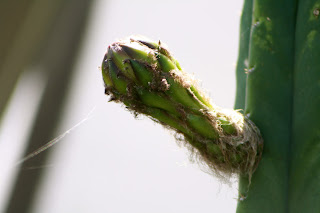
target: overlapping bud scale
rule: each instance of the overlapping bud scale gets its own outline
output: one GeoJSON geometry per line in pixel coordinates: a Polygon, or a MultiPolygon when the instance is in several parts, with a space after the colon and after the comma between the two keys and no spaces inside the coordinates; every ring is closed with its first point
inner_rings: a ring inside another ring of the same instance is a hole
{"type": "Polygon", "coordinates": [[[256,168],[261,157],[263,143],[259,131],[252,122],[245,118],[241,113],[231,110],[224,110],[212,105],[207,97],[198,89],[195,81],[186,74],[181,68],[178,62],[160,42],[154,42],[148,39],[134,36],[130,38],[113,43],[109,46],[102,63],[102,73],[105,86],[105,93],[111,96],[110,100],[123,103],[131,110],[136,113],[141,113],[182,135],[186,146],[196,153],[197,157],[204,162],[216,173],[222,175],[236,173],[247,174],[250,176],[256,168]]]}

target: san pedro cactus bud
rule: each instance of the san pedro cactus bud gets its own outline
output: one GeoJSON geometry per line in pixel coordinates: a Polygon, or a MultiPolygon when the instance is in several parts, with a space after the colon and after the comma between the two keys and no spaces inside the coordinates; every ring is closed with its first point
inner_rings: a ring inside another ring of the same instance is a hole
{"type": "Polygon", "coordinates": [[[258,128],[238,111],[222,109],[211,104],[210,101],[198,87],[195,81],[184,72],[177,61],[167,49],[160,42],[155,42],[145,38],[137,37],[132,37],[114,43],[109,46],[102,63],[102,73],[105,86],[105,93],[111,96],[110,100],[124,103],[129,110],[146,115],[155,121],[183,136],[184,144],[195,153],[201,162],[205,162],[214,173],[223,176],[235,173],[246,174],[250,177],[256,168],[261,157],[263,144],[258,128]]]}

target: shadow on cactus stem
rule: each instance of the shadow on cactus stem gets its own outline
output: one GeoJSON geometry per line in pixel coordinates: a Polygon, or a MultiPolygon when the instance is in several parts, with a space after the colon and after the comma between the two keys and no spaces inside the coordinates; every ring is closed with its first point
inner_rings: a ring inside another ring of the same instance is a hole
{"type": "Polygon", "coordinates": [[[114,43],[109,46],[103,60],[101,69],[105,87],[105,93],[111,97],[109,100],[122,103],[135,114],[143,114],[167,128],[177,132],[177,140],[182,143],[188,148],[199,163],[207,165],[211,173],[227,182],[233,174],[248,175],[249,181],[261,158],[263,146],[263,140],[257,127],[237,110],[229,110],[220,108],[212,104],[209,99],[199,88],[196,81],[183,71],[178,62],[161,42],[155,42],[142,36],[134,36],[114,43]]]}

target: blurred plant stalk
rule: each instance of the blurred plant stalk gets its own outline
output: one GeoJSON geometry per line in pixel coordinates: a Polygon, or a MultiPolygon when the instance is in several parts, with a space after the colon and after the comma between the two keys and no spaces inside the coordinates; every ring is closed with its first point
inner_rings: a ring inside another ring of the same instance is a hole
{"type": "MultiPolygon", "coordinates": [[[[66,92],[71,81],[71,77],[73,70],[73,66],[81,43],[81,39],[85,31],[85,26],[92,1],[78,0],[70,0],[44,1],[40,0],[20,1],[12,1],[6,0],[0,2],[0,24],[2,31],[0,35],[0,119],[5,112],[6,106],[17,81],[22,72],[25,72],[33,67],[40,67],[42,74],[48,79],[43,94],[30,137],[25,151],[25,155],[32,152],[54,137],[54,131],[59,120],[66,92]]],[[[25,213],[32,212],[32,206],[38,189],[41,184],[41,177],[45,171],[44,168],[35,170],[24,170],[23,168],[40,166],[44,164],[49,155],[49,152],[45,152],[40,155],[23,163],[16,178],[5,213],[25,213]]]]}

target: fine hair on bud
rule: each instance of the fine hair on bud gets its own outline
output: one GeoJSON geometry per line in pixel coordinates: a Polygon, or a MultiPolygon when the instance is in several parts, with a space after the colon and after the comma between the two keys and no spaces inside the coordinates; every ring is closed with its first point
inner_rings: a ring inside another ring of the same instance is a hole
{"type": "Polygon", "coordinates": [[[101,68],[106,94],[110,96],[110,101],[120,102],[136,115],[143,114],[167,128],[174,131],[178,142],[188,148],[198,163],[207,167],[212,174],[226,181],[234,174],[247,175],[250,183],[252,174],[256,169],[261,158],[263,146],[263,140],[258,129],[255,124],[238,111],[223,109],[214,105],[197,84],[195,80],[182,70],[181,66],[164,45],[159,41],[153,41],[147,38],[139,36],[132,36],[126,39],[118,41],[108,46],[101,68]]]}

